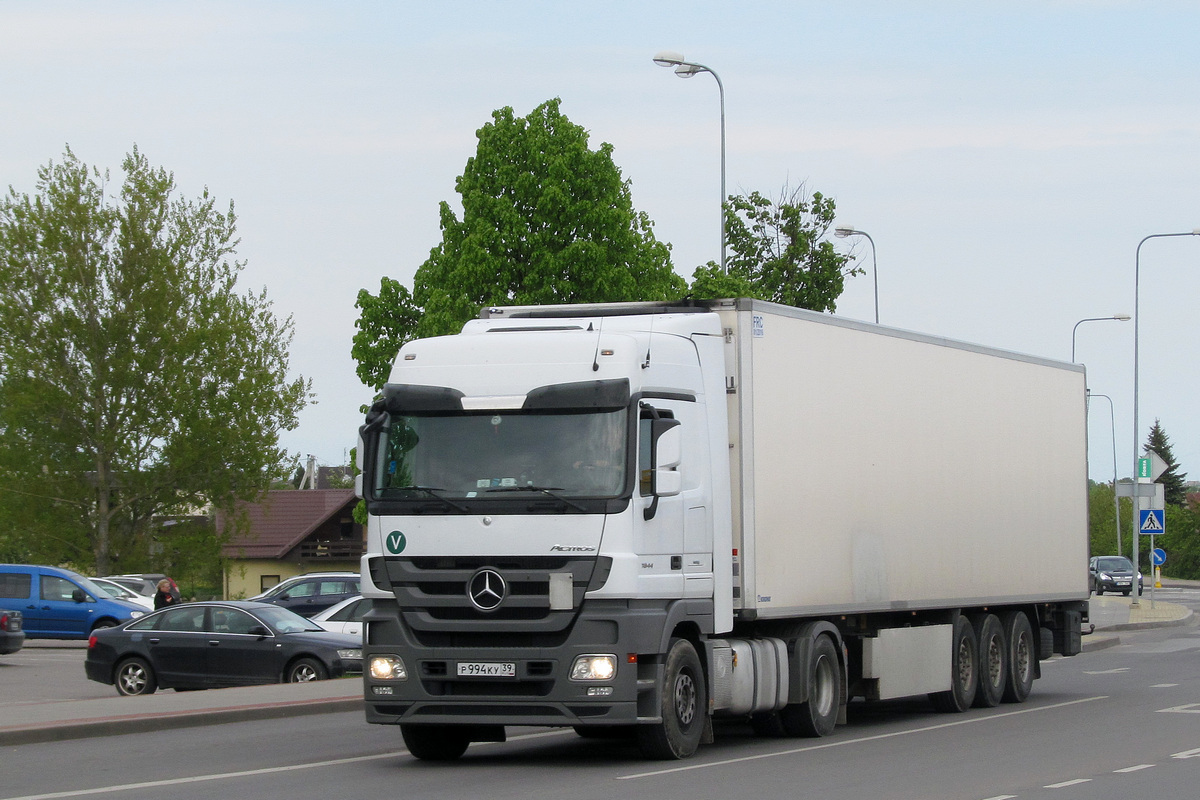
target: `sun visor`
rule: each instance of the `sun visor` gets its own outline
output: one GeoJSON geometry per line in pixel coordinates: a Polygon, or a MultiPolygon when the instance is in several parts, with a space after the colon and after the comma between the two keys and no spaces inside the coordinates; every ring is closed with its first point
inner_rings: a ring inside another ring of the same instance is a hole
{"type": "Polygon", "coordinates": [[[454,388],[444,387],[398,384],[391,384],[384,387],[383,396],[388,411],[395,414],[418,413],[458,412],[463,410],[462,400],[463,392],[454,388]]]}
{"type": "Polygon", "coordinates": [[[630,400],[630,384],[627,378],[600,380],[542,386],[531,391],[526,395],[523,410],[546,410],[613,411],[627,407],[630,400]]]}

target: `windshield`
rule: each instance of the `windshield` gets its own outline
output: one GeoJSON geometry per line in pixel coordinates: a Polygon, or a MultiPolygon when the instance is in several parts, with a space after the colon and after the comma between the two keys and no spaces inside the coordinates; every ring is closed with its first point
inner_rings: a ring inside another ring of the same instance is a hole
{"type": "Polygon", "coordinates": [[[288,609],[279,607],[275,608],[255,608],[253,613],[269,624],[273,629],[280,633],[312,632],[324,630],[318,625],[288,609]]]}
{"type": "Polygon", "coordinates": [[[617,497],[625,490],[628,442],[627,411],[623,410],[566,414],[543,411],[488,412],[445,415],[391,416],[382,429],[371,484],[379,499],[423,499],[429,496],[462,498],[503,497],[505,492],[549,494],[560,497],[617,497]]]}
{"type": "Polygon", "coordinates": [[[1132,564],[1127,558],[1121,557],[1100,558],[1097,563],[1097,569],[1105,571],[1132,571],[1132,564]]]}

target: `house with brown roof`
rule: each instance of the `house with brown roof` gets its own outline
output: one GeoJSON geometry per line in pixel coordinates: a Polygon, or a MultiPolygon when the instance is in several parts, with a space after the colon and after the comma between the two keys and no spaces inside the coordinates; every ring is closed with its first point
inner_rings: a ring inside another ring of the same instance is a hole
{"type": "Polygon", "coordinates": [[[359,571],[361,555],[365,552],[365,528],[353,521],[353,509],[358,502],[353,489],[318,489],[314,490],[271,490],[260,502],[240,504],[232,514],[218,516],[218,533],[227,537],[221,553],[227,561],[224,578],[224,596],[230,599],[253,596],[294,575],[319,571],[359,571]]]}

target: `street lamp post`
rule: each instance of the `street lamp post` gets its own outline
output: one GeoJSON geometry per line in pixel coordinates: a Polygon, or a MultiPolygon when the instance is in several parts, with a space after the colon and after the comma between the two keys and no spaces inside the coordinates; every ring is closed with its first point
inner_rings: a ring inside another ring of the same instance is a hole
{"type": "Polygon", "coordinates": [[[1086,318],[1078,321],[1073,328],[1072,333],[1072,343],[1071,360],[1074,364],[1076,360],[1075,355],[1076,333],[1078,326],[1086,322],[1097,321],[1128,321],[1132,318],[1129,314],[1119,313],[1107,317],[1091,318],[1086,318]]]}
{"type": "Polygon", "coordinates": [[[676,74],[682,78],[689,78],[701,73],[712,74],[719,88],[720,113],[721,171],[720,226],[721,255],[720,260],[722,273],[727,273],[725,208],[726,198],[726,143],[725,100],[723,84],[719,76],[712,68],[698,63],[685,61],[682,54],[670,51],[661,51],[653,57],[654,63],[664,67],[674,66],[676,74]]]}
{"type": "MultiPolygon", "coordinates": [[[[1139,242],[1135,252],[1135,291],[1134,314],[1134,342],[1133,409],[1133,474],[1136,491],[1138,482],[1139,424],[1139,332],[1140,250],[1149,239],[1188,236],[1200,236],[1200,227],[1187,232],[1152,234],[1145,237],[1139,242]]],[[[1135,572],[1138,567],[1138,529],[1141,503],[1140,496],[1135,495],[1134,512],[1132,516],[1133,561],[1135,572]]],[[[1134,591],[1132,603],[1138,605],[1138,596],[1134,591]]]]}
{"type": "Polygon", "coordinates": [[[1105,399],[1108,403],[1110,410],[1110,424],[1112,447],[1113,469],[1113,484],[1117,555],[1123,555],[1121,544],[1120,509],[1119,498],[1117,494],[1117,464],[1115,430],[1115,413],[1112,398],[1106,395],[1093,393],[1087,389],[1087,398],[1096,397],[1105,399]]]}
{"type": "Polygon", "coordinates": [[[855,229],[853,226],[840,226],[835,229],[835,235],[839,238],[845,238],[851,236],[862,236],[866,238],[870,244],[872,255],[872,270],[874,286],[874,300],[875,324],[879,324],[878,290],[877,271],[876,250],[873,240],[867,232],[855,229]]]}

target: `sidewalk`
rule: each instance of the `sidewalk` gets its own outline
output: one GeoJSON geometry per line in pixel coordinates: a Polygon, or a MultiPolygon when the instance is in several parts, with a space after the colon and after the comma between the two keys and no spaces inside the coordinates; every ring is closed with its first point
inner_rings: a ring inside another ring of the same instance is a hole
{"type": "MultiPolygon", "coordinates": [[[[1200,581],[1190,581],[1162,578],[1162,588],[1155,588],[1153,603],[1151,597],[1151,588],[1147,586],[1137,605],[1131,604],[1134,598],[1118,595],[1091,596],[1090,601],[1090,624],[1095,626],[1095,633],[1083,636],[1083,651],[1088,652],[1108,648],[1120,644],[1119,632],[1125,631],[1193,624],[1193,610],[1169,600],[1176,594],[1171,590],[1200,588],[1200,581]]],[[[1084,629],[1085,635],[1090,625],[1085,625],[1084,629]]]]}
{"type": "MultiPolygon", "coordinates": [[[[170,729],[179,727],[352,711],[363,713],[362,678],[354,677],[302,684],[286,684],[186,692],[164,691],[149,696],[104,698],[83,700],[18,703],[0,706],[0,746],[170,729]]],[[[1159,589],[1152,609],[1149,588],[1135,607],[1128,596],[1092,596],[1090,617],[1096,631],[1083,637],[1084,653],[1120,644],[1119,631],[1192,624],[1194,612],[1179,604],[1164,601],[1172,593],[1159,589]]],[[[1183,587],[1183,582],[1164,580],[1164,586],[1183,587]]],[[[1200,582],[1188,582],[1188,588],[1200,587],[1200,582]]]]}
{"type": "Polygon", "coordinates": [[[113,694],[112,698],[15,704],[0,707],[0,746],[170,729],[181,727],[348,711],[363,713],[362,678],[356,677],[299,684],[284,684],[185,692],[165,691],[146,696],[124,697],[113,694]]]}

